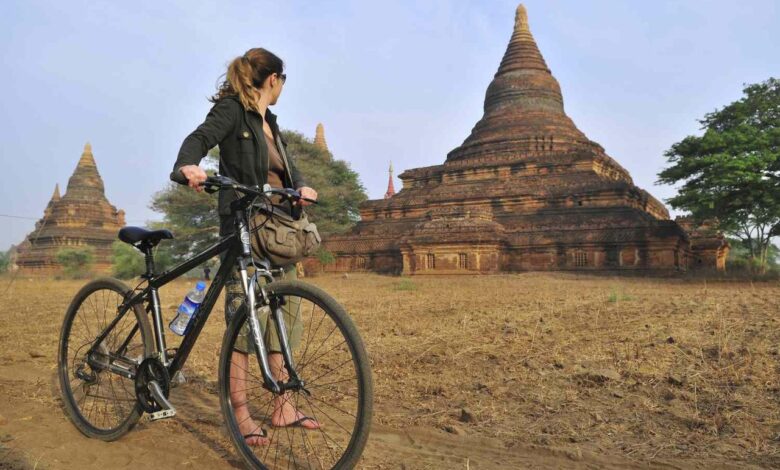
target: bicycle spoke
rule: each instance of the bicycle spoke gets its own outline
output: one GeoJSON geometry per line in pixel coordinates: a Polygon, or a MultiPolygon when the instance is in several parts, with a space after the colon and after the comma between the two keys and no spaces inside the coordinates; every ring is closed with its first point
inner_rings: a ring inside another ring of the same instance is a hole
{"type": "Polygon", "coordinates": [[[134,415],[137,420],[135,391],[130,380],[109,369],[112,364],[133,368],[132,364],[137,364],[135,356],[145,357],[144,332],[137,327],[139,320],[133,307],[107,332],[103,342],[95,345],[95,340],[115,319],[124,297],[117,291],[119,283],[113,281],[96,281],[100,286],[84,294],[69,315],[64,331],[65,336],[59,360],[64,363],[63,390],[72,417],[86,427],[84,431],[90,434],[100,432],[112,432],[119,429],[134,415]],[[79,367],[87,376],[95,377],[87,382],[76,374],[79,367]],[[95,354],[91,366],[87,360],[87,353],[93,346],[95,354]],[[121,355],[116,352],[117,348],[126,342],[126,347],[121,355]]]}
{"type": "MultiPolygon", "coordinates": [[[[370,414],[361,408],[367,401],[362,387],[364,371],[355,357],[357,348],[348,321],[328,310],[332,304],[322,302],[303,289],[304,295],[297,295],[284,289],[293,290],[294,281],[273,290],[273,295],[283,299],[281,313],[285,321],[293,359],[293,369],[305,383],[306,390],[291,389],[280,395],[275,395],[264,386],[260,361],[252,354],[247,362],[232,358],[232,350],[246,321],[231,323],[229,331],[232,336],[223,352],[221,367],[227,368],[223,376],[229,384],[222,384],[221,393],[228,393],[239,402],[229,401],[232,408],[226,418],[239,425],[238,431],[251,426],[247,422],[268,423],[268,444],[264,446],[250,446],[236,431],[236,425],[229,426],[232,438],[248,462],[260,462],[269,469],[329,469],[340,461],[355,465],[355,452],[360,452],[366,438],[355,438],[355,432],[365,432],[370,414]],[[290,426],[291,422],[303,417],[312,419],[290,426]],[[236,420],[235,412],[238,408],[242,416],[236,420]],[[244,410],[249,410],[250,417],[243,416],[244,410]]],[[[271,316],[260,325],[267,344],[272,345],[277,341],[275,320],[271,316]]],[[[290,383],[283,367],[281,377],[277,376],[280,356],[269,355],[274,377],[282,383],[290,383]]]]}
{"type": "MultiPolygon", "coordinates": [[[[338,446],[337,442],[324,431],[322,427],[318,429],[323,436],[323,439],[327,442],[328,438],[330,437],[330,441],[338,446]]],[[[317,407],[311,403],[308,396],[304,396],[304,398],[308,403],[310,408],[313,409],[317,407]]],[[[327,415],[326,413],[322,412],[322,414],[335,423],[340,426],[340,425],[327,415]]],[[[350,432],[345,430],[346,433],[351,436],[350,432]]],[[[331,450],[331,456],[333,456],[331,450]]],[[[325,446],[328,447],[330,446],[325,446]]]]}
{"type": "Polygon", "coordinates": [[[359,397],[356,395],[345,392],[331,387],[327,387],[314,385],[307,388],[325,388],[325,389],[333,392],[338,393],[344,396],[348,396],[349,397],[358,399],[359,397]]]}
{"type": "Polygon", "coordinates": [[[346,340],[343,341],[324,353],[314,359],[312,359],[301,366],[300,370],[301,372],[304,368],[305,370],[306,365],[313,363],[336,349],[341,346],[341,345],[346,344],[346,340]]]}
{"type": "MultiPolygon", "coordinates": [[[[311,337],[312,331],[310,328],[309,333],[307,338],[305,350],[301,356],[301,362],[303,362],[306,357],[308,350],[309,346],[311,343],[311,337]]],[[[319,329],[326,316],[323,311],[323,314],[320,320],[314,333],[316,336],[316,332],[320,330],[319,329]]],[[[312,310],[311,317],[312,321],[313,321],[316,304],[312,303],[312,310]]]]}

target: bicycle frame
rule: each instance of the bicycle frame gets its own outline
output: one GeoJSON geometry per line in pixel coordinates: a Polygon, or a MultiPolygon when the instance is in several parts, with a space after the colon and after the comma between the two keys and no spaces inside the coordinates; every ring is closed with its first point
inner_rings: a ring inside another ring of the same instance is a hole
{"type": "MultiPolygon", "coordinates": [[[[273,281],[273,274],[267,269],[258,269],[250,279],[246,270],[252,259],[249,233],[245,210],[248,199],[245,197],[233,202],[233,213],[242,215],[235,218],[235,232],[225,237],[199,254],[163,273],[148,276],[148,285],[141,291],[124,300],[118,307],[118,314],[94,342],[87,355],[91,362],[94,355],[104,355],[96,350],[113,328],[133,306],[146,301],[147,305],[146,311],[152,315],[156,352],[160,361],[166,368],[171,378],[183,367],[217,300],[234,267],[238,264],[241,282],[245,295],[249,327],[266,387],[276,394],[286,390],[303,386],[294,368],[282,312],[279,305],[270,305],[273,320],[279,337],[286,368],[290,376],[288,383],[280,384],[273,378],[268,360],[268,355],[256,310],[259,301],[263,305],[269,305],[264,287],[258,287],[258,276],[273,281]],[[206,261],[227,251],[227,253],[199,308],[172,361],[167,359],[165,339],[158,289],[206,261]],[[255,299],[256,289],[261,293],[261,299],[255,299]]],[[[114,364],[115,360],[124,358],[109,356],[109,370],[132,379],[136,378],[133,370],[114,364]]],[[[120,356],[138,330],[137,324],[129,333],[117,352],[120,356]]]]}

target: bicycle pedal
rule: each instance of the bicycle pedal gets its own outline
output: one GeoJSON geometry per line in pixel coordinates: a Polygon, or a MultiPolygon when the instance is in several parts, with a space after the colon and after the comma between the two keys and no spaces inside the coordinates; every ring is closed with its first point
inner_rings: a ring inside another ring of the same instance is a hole
{"type": "Polygon", "coordinates": [[[173,417],[177,414],[175,409],[168,409],[166,410],[162,410],[149,414],[148,416],[149,421],[154,421],[173,417]]]}

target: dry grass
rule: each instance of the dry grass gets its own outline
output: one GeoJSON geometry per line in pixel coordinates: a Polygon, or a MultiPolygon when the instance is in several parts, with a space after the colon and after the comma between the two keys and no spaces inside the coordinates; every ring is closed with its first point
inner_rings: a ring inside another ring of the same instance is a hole
{"type": "MultiPolygon", "coordinates": [[[[566,274],[529,274],[500,276],[399,278],[373,275],[327,276],[307,279],[333,294],[355,318],[371,355],[375,384],[376,421],[397,428],[414,425],[445,429],[457,424],[469,434],[501,438],[507,447],[531,443],[561,447],[575,443],[585,449],[643,460],[661,458],[719,458],[771,466],[780,465],[780,328],[780,285],[776,283],[715,283],[633,278],[599,278],[566,274]]],[[[0,363],[8,364],[40,353],[55,359],[58,332],[65,307],[82,282],[17,280],[6,298],[0,299],[0,363]]],[[[223,329],[221,301],[188,362],[188,369],[208,384],[216,376],[216,359],[223,329]]],[[[189,283],[176,284],[161,293],[169,320],[189,283]]],[[[43,386],[40,390],[4,390],[12,399],[31,399],[52,404],[54,400],[43,386]]]]}

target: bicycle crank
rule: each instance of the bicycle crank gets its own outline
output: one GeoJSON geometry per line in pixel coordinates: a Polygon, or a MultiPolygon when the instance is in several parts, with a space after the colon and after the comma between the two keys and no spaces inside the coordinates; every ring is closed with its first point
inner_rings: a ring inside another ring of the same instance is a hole
{"type": "Polygon", "coordinates": [[[167,370],[157,358],[146,358],[138,367],[135,379],[135,392],[139,405],[144,412],[149,413],[152,420],[170,417],[175,415],[175,409],[167,399],[170,391],[170,377],[167,370]]]}

